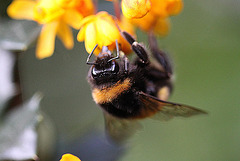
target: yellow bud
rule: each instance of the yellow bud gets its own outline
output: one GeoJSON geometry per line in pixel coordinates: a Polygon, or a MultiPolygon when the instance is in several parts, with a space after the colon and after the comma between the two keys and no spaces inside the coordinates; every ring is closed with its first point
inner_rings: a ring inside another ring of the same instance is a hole
{"type": "Polygon", "coordinates": [[[124,16],[131,19],[134,18],[140,18],[144,16],[149,12],[151,8],[151,4],[150,0],[122,0],[122,4],[121,2],[122,7],[122,11],[124,16]]]}
{"type": "Polygon", "coordinates": [[[180,13],[183,7],[183,3],[182,0],[169,0],[168,5],[167,3],[167,8],[166,9],[169,15],[176,15],[180,13]]]}

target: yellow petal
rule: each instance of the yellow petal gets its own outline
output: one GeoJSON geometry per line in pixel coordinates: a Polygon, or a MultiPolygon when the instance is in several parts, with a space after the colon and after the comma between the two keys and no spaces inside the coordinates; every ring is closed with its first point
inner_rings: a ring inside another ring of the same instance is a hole
{"type": "Polygon", "coordinates": [[[183,3],[182,0],[169,0],[167,7],[167,10],[170,15],[175,15],[180,13],[183,7],[183,3]]]}
{"type": "Polygon", "coordinates": [[[96,16],[99,17],[112,17],[108,14],[109,13],[105,11],[102,11],[98,12],[96,16]]]}
{"type": "Polygon", "coordinates": [[[150,31],[155,25],[158,18],[157,16],[150,11],[147,15],[142,18],[138,19],[132,19],[132,23],[139,27],[142,30],[146,32],[150,31]]]}
{"type": "Polygon", "coordinates": [[[123,15],[126,16],[126,17],[131,19],[132,18],[140,18],[144,16],[149,12],[151,8],[151,4],[150,0],[122,0],[122,3],[121,3],[123,15]]]}
{"type": "Polygon", "coordinates": [[[168,16],[168,13],[166,9],[168,2],[168,0],[151,0],[152,4],[152,8],[150,12],[153,14],[157,15],[162,18],[164,18],[168,16]]]}
{"type": "Polygon", "coordinates": [[[81,21],[83,18],[83,17],[80,13],[73,9],[70,9],[66,10],[66,11],[63,18],[66,23],[76,29],[80,29],[80,25],[81,21]]]}
{"type": "Polygon", "coordinates": [[[115,43],[116,40],[119,40],[120,36],[120,33],[114,21],[113,20],[109,21],[104,18],[99,18],[98,20],[97,18],[96,24],[97,26],[98,40],[97,40],[100,46],[107,46],[112,44],[115,43]]]}
{"type": "Polygon", "coordinates": [[[94,14],[95,8],[93,1],[94,0],[75,0],[76,2],[75,9],[80,13],[84,16],[82,17],[90,16],[88,15],[94,14]]]}
{"type": "Polygon", "coordinates": [[[36,53],[37,58],[42,59],[51,56],[53,54],[55,45],[55,40],[58,24],[58,22],[50,22],[52,23],[45,24],[42,29],[39,37],[38,40],[37,46],[36,53]]]}
{"type": "Polygon", "coordinates": [[[56,6],[56,2],[53,0],[39,0],[37,4],[34,8],[34,20],[41,24],[44,24],[49,23],[55,21],[59,21],[59,20],[65,12],[65,10],[57,5],[56,6]]]}
{"type": "Polygon", "coordinates": [[[159,19],[158,19],[156,24],[154,28],[154,33],[161,36],[166,36],[168,33],[170,29],[170,23],[168,18],[161,18],[159,19]]]}
{"type": "Polygon", "coordinates": [[[80,24],[80,28],[81,27],[92,21],[96,18],[96,15],[91,15],[89,16],[88,16],[81,20],[80,24]]]}
{"type": "Polygon", "coordinates": [[[102,11],[103,12],[100,12],[96,15],[89,16],[83,19],[82,22],[80,32],[79,32],[77,37],[78,41],[84,41],[85,39],[85,47],[88,53],[92,53],[91,52],[97,43],[98,47],[94,53],[98,54],[102,46],[107,46],[111,45],[111,47],[114,47],[115,43],[115,41],[120,39],[120,33],[112,16],[110,15],[106,12],[102,11]]]}
{"type": "Polygon", "coordinates": [[[58,5],[63,8],[70,8],[71,6],[71,8],[75,6],[77,1],[78,0],[55,0],[57,5],[58,5]]]}
{"type": "Polygon", "coordinates": [[[86,28],[85,26],[81,28],[77,36],[77,40],[80,41],[80,42],[85,40],[85,36],[86,28]]]}
{"type": "Polygon", "coordinates": [[[24,19],[33,20],[34,7],[36,4],[36,2],[31,0],[24,0],[26,1],[20,0],[14,0],[9,6],[7,9],[7,12],[10,17],[16,19],[24,19]]]}
{"type": "Polygon", "coordinates": [[[64,154],[61,159],[60,161],[81,161],[79,158],[71,154],[64,154]]]}
{"type": "Polygon", "coordinates": [[[96,38],[97,40],[97,37],[96,28],[94,23],[90,23],[86,25],[85,40],[85,47],[87,52],[90,53],[91,53],[93,49],[97,43],[96,38]]]}
{"type": "Polygon", "coordinates": [[[72,30],[71,29],[67,24],[63,23],[59,23],[57,31],[57,35],[63,43],[66,48],[68,49],[72,49],[74,45],[72,30]]]}

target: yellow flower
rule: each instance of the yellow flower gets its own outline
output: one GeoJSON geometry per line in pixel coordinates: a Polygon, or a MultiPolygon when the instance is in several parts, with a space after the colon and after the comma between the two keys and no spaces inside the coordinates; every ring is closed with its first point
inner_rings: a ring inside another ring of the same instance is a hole
{"type": "Polygon", "coordinates": [[[155,24],[153,29],[154,33],[158,35],[163,36],[167,35],[170,29],[170,25],[169,18],[159,18],[156,22],[156,24],[155,24]]]}
{"type": "Polygon", "coordinates": [[[52,55],[54,51],[55,43],[55,37],[58,36],[64,45],[68,49],[72,49],[74,45],[73,37],[71,28],[68,26],[70,26],[76,29],[80,29],[80,22],[83,17],[93,13],[94,9],[93,4],[91,0],[14,0],[10,5],[7,10],[9,16],[15,19],[23,19],[32,20],[37,22],[43,25],[38,41],[36,52],[36,56],[40,59],[48,57],[52,55]]]}
{"type": "Polygon", "coordinates": [[[121,2],[122,7],[122,11],[124,16],[128,18],[140,18],[144,16],[148,13],[151,8],[151,4],[150,0],[122,0],[122,4],[121,2]]]}
{"type": "Polygon", "coordinates": [[[151,0],[152,6],[153,6],[151,10],[151,12],[159,16],[160,17],[167,17],[173,15],[179,14],[181,11],[183,7],[183,5],[182,0],[151,0]]]}
{"type": "Polygon", "coordinates": [[[167,34],[168,34],[170,26],[169,20],[169,16],[175,15],[179,13],[182,9],[183,5],[182,0],[151,0],[151,3],[152,5],[151,9],[144,17],[136,19],[132,18],[131,17],[130,22],[141,29],[146,32],[154,31],[155,34],[159,35],[164,36],[167,34]]]}
{"type": "Polygon", "coordinates": [[[64,154],[61,159],[60,161],[81,161],[79,158],[71,154],[64,154]]]}
{"type": "Polygon", "coordinates": [[[179,14],[182,10],[183,8],[183,4],[182,0],[169,0],[168,3],[167,8],[166,8],[168,13],[170,14],[168,15],[175,15],[179,14]]]}
{"type": "Polygon", "coordinates": [[[78,41],[85,41],[85,47],[87,52],[91,54],[91,52],[97,43],[98,44],[98,48],[96,49],[94,53],[97,54],[100,52],[103,46],[108,46],[109,50],[113,50],[115,47],[115,41],[120,39],[120,33],[113,17],[106,12],[102,11],[98,13],[99,14],[89,16],[85,18],[81,21],[81,27],[77,37],[78,41]]]}
{"type": "Polygon", "coordinates": [[[169,19],[168,17],[160,17],[157,15],[152,13],[148,13],[147,15],[140,19],[132,19],[131,22],[132,23],[138,27],[142,30],[146,32],[148,32],[152,31],[157,35],[164,36],[168,34],[170,26],[169,19]]]}

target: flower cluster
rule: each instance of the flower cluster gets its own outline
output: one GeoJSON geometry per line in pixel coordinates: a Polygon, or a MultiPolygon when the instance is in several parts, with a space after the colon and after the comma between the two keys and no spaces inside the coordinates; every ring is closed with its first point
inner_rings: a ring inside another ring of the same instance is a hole
{"type": "Polygon", "coordinates": [[[115,50],[115,41],[117,40],[122,51],[126,54],[131,53],[131,47],[121,35],[122,30],[126,31],[136,38],[135,29],[137,27],[148,33],[153,32],[157,35],[166,35],[169,30],[169,17],[178,14],[182,9],[183,5],[182,0],[122,0],[121,5],[123,14],[121,14],[118,0],[110,0],[114,4],[115,16],[111,15],[105,11],[94,13],[96,11],[96,7],[92,1],[93,0],[50,0],[52,1],[44,0],[14,0],[8,8],[8,13],[10,17],[17,19],[26,19],[35,21],[42,25],[43,25],[38,41],[36,52],[37,57],[41,59],[51,56],[54,52],[55,38],[57,35],[67,49],[71,49],[74,44],[71,27],[80,30],[77,36],[78,41],[84,41],[86,50],[89,54],[97,43],[98,46],[94,54],[98,54],[103,46],[107,46],[111,50],[115,50]]]}
{"type": "Polygon", "coordinates": [[[182,10],[183,4],[181,0],[148,0],[150,1],[145,3],[150,4],[151,4],[151,7],[149,11],[149,5],[144,5],[143,3],[137,2],[140,1],[147,1],[145,0],[133,0],[133,2],[137,1],[136,4],[131,5],[131,3],[126,3],[127,0],[123,0],[122,3],[122,8],[125,8],[122,13],[127,17],[128,17],[131,22],[132,23],[144,31],[148,32],[152,31],[157,35],[165,35],[168,33],[169,29],[169,17],[178,14],[182,10]],[[136,10],[136,13],[139,13],[138,8],[146,8],[141,10],[143,12],[137,15],[144,15],[139,17],[136,18],[135,16],[129,17],[129,15],[135,15],[131,13],[136,10]]]}
{"type": "Polygon", "coordinates": [[[14,0],[10,5],[7,10],[8,15],[13,18],[18,19],[23,19],[32,20],[37,22],[42,25],[43,25],[41,31],[38,41],[36,52],[36,56],[40,59],[48,57],[52,55],[54,51],[55,43],[55,37],[58,36],[63,43],[66,48],[69,49],[73,48],[74,43],[73,39],[73,35],[70,26],[76,29],[80,29],[80,24],[82,19],[87,16],[94,13],[94,6],[91,0],[32,0],[14,0]]]}

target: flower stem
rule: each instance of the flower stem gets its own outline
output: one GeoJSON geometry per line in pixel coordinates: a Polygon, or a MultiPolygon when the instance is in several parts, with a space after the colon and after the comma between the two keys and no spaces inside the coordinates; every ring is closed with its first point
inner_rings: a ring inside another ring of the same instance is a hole
{"type": "Polygon", "coordinates": [[[115,15],[119,21],[121,18],[121,13],[120,9],[119,0],[113,0],[114,9],[115,13],[115,15]]]}

